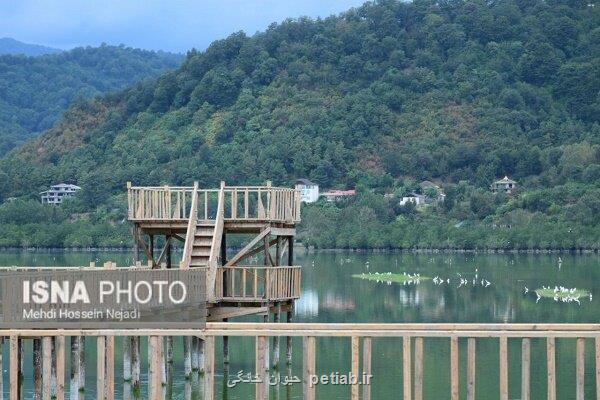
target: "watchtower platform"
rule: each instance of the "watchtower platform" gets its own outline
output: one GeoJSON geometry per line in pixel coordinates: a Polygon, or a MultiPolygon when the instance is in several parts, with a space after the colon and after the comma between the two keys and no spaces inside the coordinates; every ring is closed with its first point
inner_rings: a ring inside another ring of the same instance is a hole
{"type": "Polygon", "coordinates": [[[128,219],[133,225],[133,233],[136,245],[135,258],[138,264],[142,251],[152,268],[171,267],[171,249],[174,239],[183,243],[183,254],[178,268],[205,268],[207,278],[208,320],[219,321],[238,316],[252,314],[263,314],[267,319],[270,311],[276,313],[279,320],[279,311],[287,311],[290,320],[293,303],[300,295],[301,267],[293,265],[295,226],[300,220],[300,195],[295,189],[272,186],[270,182],[263,186],[227,186],[222,181],[220,187],[215,189],[201,189],[197,183],[190,187],[177,187],[169,186],[147,187],[128,185],[128,219]],[[248,240],[241,250],[228,259],[226,249],[228,236],[244,234],[248,240]],[[154,252],[156,236],[164,236],[164,243],[158,257],[154,252]],[[259,257],[259,264],[248,265],[245,261],[254,256],[259,257]]]}

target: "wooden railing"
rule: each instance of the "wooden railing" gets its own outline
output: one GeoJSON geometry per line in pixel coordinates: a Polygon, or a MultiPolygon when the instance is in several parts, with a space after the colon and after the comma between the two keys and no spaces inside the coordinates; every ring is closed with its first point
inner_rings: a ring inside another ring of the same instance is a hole
{"type": "Polygon", "coordinates": [[[217,277],[215,286],[216,292],[216,298],[220,300],[241,301],[254,301],[277,300],[295,299],[300,297],[301,273],[301,266],[235,266],[233,267],[221,267],[217,268],[217,277]]]}
{"type": "Polygon", "coordinates": [[[180,268],[189,268],[190,264],[197,225],[197,216],[198,198],[197,194],[198,190],[198,186],[197,182],[195,182],[192,190],[192,194],[190,210],[188,223],[187,228],[182,257],[180,264],[180,268]]]}
{"type": "MultiPolygon", "coordinates": [[[[72,329],[58,330],[0,330],[0,337],[9,337],[9,366],[10,400],[17,400],[19,388],[19,349],[21,339],[42,338],[44,396],[49,395],[52,365],[52,338],[56,338],[56,399],[64,399],[66,337],[97,337],[98,354],[103,355],[96,368],[98,399],[114,399],[116,336],[148,336],[150,345],[148,369],[149,400],[162,399],[162,375],[160,371],[164,362],[163,337],[200,337],[204,343],[204,390],[204,400],[214,400],[215,378],[215,337],[255,337],[256,347],[255,355],[256,361],[253,382],[256,400],[268,399],[270,337],[301,337],[303,350],[301,381],[304,400],[315,400],[318,356],[315,345],[319,337],[349,339],[348,352],[350,356],[349,372],[360,379],[350,388],[351,400],[364,399],[371,400],[371,386],[381,384],[381,379],[377,377],[364,383],[361,378],[372,374],[372,341],[381,338],[402,338],[402,383],[398,389],[402,391],[404,400],[423,400],[424,381],[440,379],[439,372],[434,376],[426,376],[423,366],[424,352],[428,349],[423,342],[429,338],[447,338],[450,356],[447,372],[450,382],[448,389],[450,399],[459,400],[461,363],[459,342],[466,340],[466,400],[476,399],[477,375],[499,374],[498,399],[508,400],[509,377],[508,370],[516,367],[508,364],[508,341],[521,341],[520,383],[521,399],[530,400],[530,377],[532,356],[530,344],[532,338],[543,338],[546,342],[545,355],[533,354],[533,358],[542,358],[546,364],[547,399],[556,400],[557,366],[562,374],[574,366],[563,362],[556,364],[556,341],[575,340],[575,391],[568,399],[585,399],[585,363],[586,339],[594,339],[596,372],[600,370],[600,324],[412,324],[256,323],[208,323],[204,330],[179,329],[159,330],[76,330],[72,329]],[[478,338],[497,338],[499,345],[498,368],[476,369],[476,346],[478,338]]],[[[600,375],[588,373],[587,377],[595,377],[595,393],[600,395],[600,375]]],[[[396,383],[386,382],[395,388],[396,383]]]]}
{"type": "MultiPolygon", "coordinates": [[[[214,220],[217,214],[219,202],[219,196],[223,193],[223,213],[225,221],[260,221],[290,223],[300,222],[300,194],[294,189],[268,186],[225,186],[221,189],[197,189],[197,219],[202,220],[214,220]]],[[[129,219],[136,221],[160,221],[185,220],[189,218],[191,204],[193,196],[193,187],[139,187],[128,185],[128,191],[129,219]]]]}
{"type": "Polygon", "coordinates": [[[128,218],[131,220],[147,220],[151,221],[170,220],[187,220],[190,215],[189,211],[193,196],[193,187],[135,187],[128,183],[128,218]]]}

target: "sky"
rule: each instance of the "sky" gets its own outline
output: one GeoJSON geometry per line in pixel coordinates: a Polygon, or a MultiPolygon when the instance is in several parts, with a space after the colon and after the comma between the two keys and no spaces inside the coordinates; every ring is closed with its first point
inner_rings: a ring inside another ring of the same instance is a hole
{"type": "Polygon", "coordinates": [[[366,0],[131,0],[0,0],[0,37],[11,37],[22,42],[38,44],[61,49],[68,49],[79,46],[96,46],[104,42],[113,45],[123,44],[133,47],[182,53],[192,48],[203,50],[214,40],[224,38],[234,32],[242,30],[250,35],[265,30],[271,22],[280,22],[289,17],[296,18],[301,16],[326,17],[360,5],[366,0]]]}

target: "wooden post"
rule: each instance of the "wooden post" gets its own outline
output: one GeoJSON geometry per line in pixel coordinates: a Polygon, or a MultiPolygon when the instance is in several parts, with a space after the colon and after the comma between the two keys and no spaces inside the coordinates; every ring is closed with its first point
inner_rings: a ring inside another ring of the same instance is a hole
{"type": "Polygon", "coordinates": [[[268,350],[268,338],[264,336],[257,336],[255,344],[255,372],[258,382],[255,387],[255,400],[266,400],[268,391],[268,378],[265,367],[268,350]]]}
{"type": "Polygon", "coordinates": [[[115,336],[105,336],[106,345],[106,349],[104,361],[105,361],[105,389],[106,387],[105,394],[107,399],[112,399],[114,395],[115,390],[114,373],[114,366],[115,344],[115,336]]]}
{"type": "Polygon", "coordinates": [[[576,400],[584,400],[585,390],[584,386],[585,366],[585,338],[577,338],[576,349],[576,400]]]}
{"type": "Polygon", "coordinates": [[[303,338],[303,400],[314,400],[316,399],[315,395],[316,391],[314,385],[311,384],[310,380],[311,376],[315,375],[316,367],[315,342],[315,337],[309,336],[303,338]]]}
{"type": "Polygon", "coordinates": [[[183,345],[184,367],[184,373],[185,379],[191,379],[192,366],[191,343],[191,337],[187,336],[183,336],[183,345]]]}
{"type": "Polygon", "coordinates": [[[351,339],[351,372],[354,377],[356,377],[357,381],[351,385],[351,400],[359,400],[359,388],[358,384],[359,366],[359,360],[360,338],[357,336],[352,336],[351,339]]]}
{"type": "Polygon", "coordinates": [[[134,395],[139,393],[140,389],[140,374],[141,370],[140,359],[140,336],[132,336],[131,339],[131,351],[132,349],[131,358],[131,384],[134,395]]]}
{"type": "Polygon", "coordinates": [[[9,394],[10,400],[19,400],[20,395],[19,378],[19,366],[20,362],[19,357],[19,337],[13,334],[10,338],[10,347],[9,370],[9,376],[10,381],[9,385],[10,395],[9,394]]]}
{"type": "Polygon", "coordinates": [[[199,338],[199,362],[198,360],[199,368],[199,373],[203,375],[205,372],[205,342],[204,338],[199,338]]]}
{"type": "MultiPolygon", "coordinates": [[[[371,346],[371,338],[366,336],[363,340],[363,372],[364,376],[368,376],[372,374],[371,346]]],[[[370,376],[368,381],[363,387],[363,400],[371,400],[371,393],[370,376]]]]}
{"type": "Polygon", "coordinates": [[[191,339],[191,365],[192,371],[198,371],[199,367],[198,362],[198,352],[199,348],[198,341],[198,337],[194,336],[191,339]]]}
{"type": "Polygon", "coordinates": [[[475,400],[476,376],[476,338],[468,338],[468,350],[467,379],[467,400],[475,400]]]}
{"type": "Polygon", "coordinates": [[[33,399],[38,400],[42,399],[42,338],[34,338],[33,341],[33,399]]]}
{"type": "Polygon", "coordinates": [[[451,385],[451,400],[459,400],[459,358],[458,337],[452,335],[451,340],[451,363],[450,367],[451,385]]]}
{"type": "Polygon", "coordinates": [[[46,336],[42,338],[42,374],[43,376],[42,381],[43,385],[42,396],[43,400],[50,400],[52,396],[51,389],[51,379],[52,357],[52,352],[51,337],[46,336]]]}
{"type": "Polygon", "coordinates": [[[162,388],[161,379],[162,381],[161,372],[161,349],[162,339],[158,336],[151,336],[149,339],[149,349],[151,352],[149,356],[150,360],[149,371],[149,386],[150,400],[162,400],[162,388]]]}
{"type": "Polygon", "coordinates": [[[104,400],[105,398],[105,360],[106,342],[105,337],[101,336],[97,336],[97,359],[96,378],[97,400],[104,400]]]}
{"type": "Polygon", "coordinates": [[[51,389],[51,398],[56,398],[57,384],[57,372],[56,367],[57,369],[56,350],[56,337],[50,337],[51,345],[51,383],[50,381],[51,389]]]}
{"type": "MultiPolygon", "coordinates": [[[[3,371],[4,373],[3,367],[0,367],[1,368],[0,375],[1,376],[0,381],[0,400],[4,400],[4,392],[3,375],[3,371]]],[[[0,337],[0,366],[3,366],[3,353],[4,337],[0,337]]]]}
{"type": "Polygon", "coordinates": [[[555,379],[556,375],[555,366],[555,338],[553,337],[546,338],[547,346],[547,387],[548,385],[547,396],[548,400],[556,400],[556,383],[555,379]]]}
{"type": "Polygon", "coordinates": [[[596,369],[595,367],[596,373],[596,398],[600,400],[600,337],[596,337],[595,340],[595,363],[596,369]]]}
{"type": "Polygon", "coordinates": [[[411,361],[411,336],[403,336],[403,377],[404,389],[403,391],[404,395],[403,400],[411,400],[412,394],[411,388],[412,390],[411,361]]]}
{"type": "Polygon", "coordinates": [[[499,339],[499,356],[500,394],[500,400],[508,400],[508,359],[507,355],[508,351],[507,346],[507,337],[502,335],[499,339]]]}
{"type": "MultiPolygon", "coordinates": [[[[287,364],[291,364],[292,360],[292,338],[293,337],[290,336],[286,337],[286,360],[287,364]]],[[[292,311],[288,309],[286,317],[287,324],[292,322],[292,311]]]]}
{"type": "Polygon", "coordinates": [[[79,396],[79,379],[80,375],[79,370],[80,365],[79,360],[79,336],[70,336],[71,362],[70,385],[70,400],[78,400],[79,396]]]}
{"type": "Polygon", "coordinates": [[[156,267],[154,259],[154,235],[150,234],[149,237],[149,253],[150,257],[149,264],[152,268],[155,268],[156,267]]]}
{"type": "Polygon", "coordinates": [[[423,382],[423,338],[418,336],[415,340],[415,358],[414,395],[414,400],[422,400],[423,382]]]}
{"type": "Polygon", "coordinates": [[[131,351],[131,337],[127,336],[122,336],[122,343],[123,365],[123,380],[127,382],[131,380],[132,371],[131,370],[131,361],[132,363],[131,356],[132,358],[131,351]]]}
{"type": "Polygon", "coordinates": [[[523,338],[522,343],[522,354],[521,383],[521,400],[530,400],[530,338],[523,338]]]}
{"type": "Polygon", "coordinates": [[[85,358],[86,336],[79,336],[79,358],[78,356],[79,362],[79,392],[83,392],[85,390],[86,376],[86,362],[85,358]]]}
{"type": "MultiPolygon", "coordinates": [[[[273,336],[273,365],[274,369],[278,370],[280,361],[280,336],[273,336]]],[[[274,323],[280,323],[281,308],[281,304],[278,302],[273,318],[274,323]]]]}
{"type": "Polygon", "coordinates": [[[205,364],[204,387],[204,400],[214,400],[214,337],[210,336],[206,336],[204,339],[205,343],[205,364]]]}
{"type": "Polygon", "coordinates": [[[56,400],[64,400],[65,376],[65,350],[66,352],[65,343],[65,336],[57,336],[56,339],[56,345],[55,349],[56,359],[56,400]]]}

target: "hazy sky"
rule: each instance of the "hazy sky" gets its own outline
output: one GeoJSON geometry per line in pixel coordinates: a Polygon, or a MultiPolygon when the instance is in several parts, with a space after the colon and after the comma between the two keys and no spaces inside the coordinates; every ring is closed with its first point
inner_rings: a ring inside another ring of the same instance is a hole
{"type": "Polygon", "coordinates": [[[63,49],[87,45],[97,45],[103,42],[110,44],[119,44],[148,49],[184,52],[193,47],[203,49],[214,40],[226,37],[233,32],[243,30],[250,35],[263,30],[272,22],[279,22],[288,17],[296,18],[300,16],[325,17],[362,4],[365,0],[176,0],[0,0],[0,37],[11,37],[24,42],[40,44],[63,49]]]}

